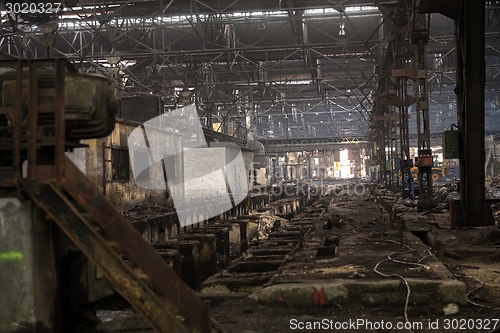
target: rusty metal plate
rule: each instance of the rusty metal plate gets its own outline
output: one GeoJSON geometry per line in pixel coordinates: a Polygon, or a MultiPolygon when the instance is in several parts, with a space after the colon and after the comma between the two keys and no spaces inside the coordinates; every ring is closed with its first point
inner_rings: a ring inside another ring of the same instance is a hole
{"type": "Polygon", "coordinates": [[[150,277],[155,289],[176,307],[191,326],[195,328],[201,333],[210,333],[211,320],[208,305],[201,300],[164,261],[153,248],[150,244],[145,241],[139,233],[103,195],[95,185],[91,183],[71,161],[67,158],[65,165],[65,181],[63,187],[76,202],[88,213],[110,238],[118,244],[126,256],[146,274],[150,277]]]}
{"type": "Polygon", "coordinates": [[[89,221],[84,218],[79,211],[55,185],[35,182],[22,181],[22,187],[32,200],[52,218],[82,252],[98,266],[120,294],[140,313],[141,313],[157,332],[166,333],[176,332],[185,333],[190,332],[176,317],[154,293],[132,270],[111,247],[92,225],[89,221]]]}

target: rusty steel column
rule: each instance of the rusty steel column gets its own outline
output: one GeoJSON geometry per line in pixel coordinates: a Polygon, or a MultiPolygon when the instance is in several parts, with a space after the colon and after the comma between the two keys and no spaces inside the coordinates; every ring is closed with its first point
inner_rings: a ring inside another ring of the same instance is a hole
{"type": "Polygon", "coordinates": [[[458,118],[462,146],[460,159],[461,179],[461,198],[464,211],[464,222],[466,227],[484,226],[488,224],[485,215],[485,172],[484,168],[485,158],[485,110],[484,106],[485,90],[485,1],[463,0],[458,8],[458,14],[456,20],[457,48],[457,99],[459,110],[458,118]]]}
{"type": "Polygon", "coordinates": [[[429,101],[428,78],[427,74],[428,66],[428,44],[429,34],[430,14],[419,14],[417,5],[413,14],[413,30],[412,41],[415,46],[416,82],[415,86],[417,131],[418,153],[419,185],[419,205],[432,205],[433,196],[432,185],[432,152],[430,144],[430,126],[429,101]]]}

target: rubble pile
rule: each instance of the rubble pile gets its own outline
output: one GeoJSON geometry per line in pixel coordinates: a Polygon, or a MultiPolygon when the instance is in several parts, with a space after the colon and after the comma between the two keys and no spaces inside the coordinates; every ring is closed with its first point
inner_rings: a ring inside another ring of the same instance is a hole
{"type": "Polygon", "coordinates": [[[412,200],[400,192],[388,190],[381,187],[374,188],[372,192],[376,197],[382,207],[394,216],[413,212],[421,215],[426,215],[430,213],[439,213],[448,208],[448,202],[450,198],[459,199],[459,194],[457,191],[458,183],[455,179],[448,182],[434,182],[433,185],[434,199],[432,204],[427,204],[424,206],[419,205],[418,199],[412,200]]]}
{"type": "Polygon", "coordinates": [[[268,239],[271,232],[276,232],[281,228],[287,226],[288,220],[276,215],[274,209],[264,210],[266,211],[252,210],[249,211],[249,215],[256,217],[257,221],[257,232],[256,237],[251,239],[251,241],[255,241],[259,240],[268,239]]]}
{"type": "Polygon", "coordinates": [[[496,188],[500,188],[500,175],[495,175],[486,178],[486,183],[489,183],[489,187],[496,188]]]}
{"type": "Polygon", "coordinates": [[[499,199],[500,197],[500,175],[495,175],[486,178],[486,197],[492,199],[499,199]]]}

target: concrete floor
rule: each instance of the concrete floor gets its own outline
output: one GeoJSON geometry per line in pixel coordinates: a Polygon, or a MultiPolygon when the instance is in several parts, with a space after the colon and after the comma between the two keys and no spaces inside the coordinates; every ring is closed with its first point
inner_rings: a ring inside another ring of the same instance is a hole
{"type": "MultiPolygon", "coordinates": [[[[366,332],[491,332],[500,325],[495,319],[500,318],[500,231],[496,226],[463,230],[449,230],[448,214],[445,205],[440,205],[431,211],[418,212],[413,206],[416,202],[406,201],[387,191],[373,188],[359,195],[354,193],[341,195],[332,194],[322,198],[303,212],[289,218],[265,235],[249,242],[250,247],[241,257],[233,261],[228,270],[221,271],[203,283],[200,297],[211,301],[213,316],[228,333],[307,332],[347,331],[366,332]],[[392,218],[381,204],[382,197],[394,207],[404,205],[398,221],[392,218]],[[399,231],[401,220],[405,225],[405,231],[399,231]],[[411,330],[403,328],[405,324],[414,326],[411,330]]],[[[109,332],[127,327],[136,332],[149,332],[142,321],[132,316],[133,321],[124,324],[112,320],[91,329],[86,325],[81,326],[80,332],[94,332],[97,328],[109,332]]],[[[100,311],[101,318],[122,317],[129,312],[108,313],[100,311]]]]}

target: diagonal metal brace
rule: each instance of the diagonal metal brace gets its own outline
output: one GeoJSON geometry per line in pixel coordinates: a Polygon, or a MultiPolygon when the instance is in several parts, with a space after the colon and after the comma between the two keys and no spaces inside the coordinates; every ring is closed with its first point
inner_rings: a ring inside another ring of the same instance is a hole
{"type": "Polygon", "coordinates": [[[65,167],[65,176],[63,188],[92,218],[102,229],[109,238],[116,242],[128,259],[141,269],[150,279],[155,289],[179,310],[181,316],[186,319],[189,326],[194,328],[200,333],[210,333],[212,324],[215,324],[209,313],[209,306],[198,297],[167,264],[158,254],[151,245],[146,242],[139,233],[121,213],[108,201],[94,184],[88,180],[78,168],[66,156],[65,167]]]}
{"type": "Polygon", "coordinates": [[[92,225],[89,221],[85,219],[75,206],[54,184],[37,182],[30,182],[22,179],[21,184],[23,189],[36,204],[47,213],[83,253],[98,267],[103,271],[105,276],[114,287],[152,326],[159,333],[191,333],[154,293],[132,270],[111,247],[92,225]]]}

